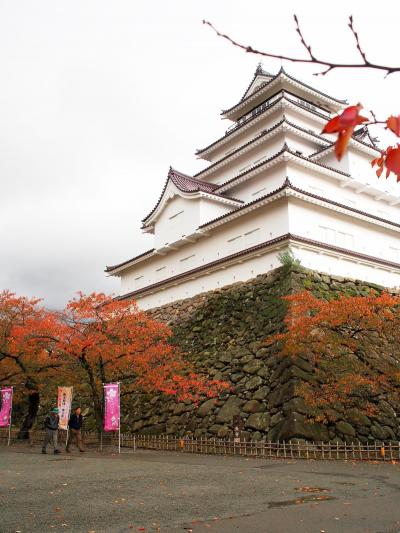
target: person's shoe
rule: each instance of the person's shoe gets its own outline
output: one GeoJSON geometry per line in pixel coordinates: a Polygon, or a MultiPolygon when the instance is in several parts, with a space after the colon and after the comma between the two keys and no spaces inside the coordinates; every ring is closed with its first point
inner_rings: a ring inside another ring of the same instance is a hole
{"type": "Polygon", "coordinates": [[[59,454],[62,452],[60,450],[56,449],[55,451],[54,449],[54,454],[59,454]]]}
{"type": "Polygon", "coordinates": [[[46,450],[44,449],[42,449],[41,452],[43,454],[47,454],[46,450]]]}
{"type": "Polygon", "coordinates": [[[80,449],[80,452],[83,453],[86,451],[84,449],[80,449]]]}

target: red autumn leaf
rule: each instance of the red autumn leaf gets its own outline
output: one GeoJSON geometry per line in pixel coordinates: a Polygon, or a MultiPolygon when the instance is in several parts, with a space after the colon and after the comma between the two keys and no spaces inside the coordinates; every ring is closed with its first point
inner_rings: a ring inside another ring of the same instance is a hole
{"type": "Polygon", "coordinates": [[[398,117],[392,116],[391,116],[386,120],[387,129],[391,130],[396,136],[400,137],[400,115],[396,116],[398,117]]]}
{"type": "Polygon", "coordinates": [[[327,123],[321,133],[338,133],[338,138],[335,144],[335,153],[338,160],[340,161],[346,149],[355,127],[367,121],[368,119],[360,115],[359,113],[362,108],[362,104],[358,104],[355,106],[350,106],[344,110],[341,114],[333,118],[327,123]]]}
{"type": "Polygon", "coordinates": [[[387,150],[386,160],[385,163],[387,170],[387,176],[392,171],[397,177],[397,181],[400,182],[400,145],[396,148],[392,148],[387,150]]]}
{"type": "Polygon", "coordinates": [[[392,171],[397,177],[397,181],[400,182],[400,144],[398,144],[397,147],[389,147],[384,151],[382,153],[381,157],[375,159],[371,161],[371,165],[373,166],[377,165],[379,167],[376,173],[379,178],[383,172],[383,171],[386,166],[386,179],[392,171]]]}
{"type": "Polygon", "coordinates": [[[97,424],[101,429],[101,406],[102,383],[106,381],[123,381],[125,394],[138,390],[145,393],[156,391],[168,395],[175,395],[179,401],[191,400],[195,402],[201,397],[215,397],[229,387],[227,383],[217,380],[210,380],[207,375],[198,374],[194,366],[171,341],[172,331],[166,324],[159,322],[143,311],[132,301],[119,301],[110,296],[95,293],[86,296],[82,294],[68,303],[64,312],[51,312],[39,306],[39,300],[16,296],[8,291],[0,291],[0,381],[12,385],[29,382],[29,390],[18,386],[17,395],[29,394],[57,380],[71,384],[91,395],[97,424]]]}
{"type": "MultiPolygon", "coordinates": [[[[378,294],[373,292],[366,296],[340,296],[336,299],[329,300],[319,299],[310,292],[305,291],[283,297],[288,304],[288,311],[284,319],[285,331],[271,336],[269,344],[275,343],[281,355],[294,362],[306,353],[308,362],[312,367],[316,379],[315,384],[305,383],[296,385],[296,392],[314,411],[316,420],[325,423],[336,420],[336,413],[330,409],[336,402],[351,406],[359,394],[369,390],[373,396],[384,390],[392,390],[393,384],[399,383],[400,375],[398,367],[391,364],[389,357],[380,352],[381,363],[379,368],[374,368],[364,361],[353,359],[350,354],[355,355],[364,342],[369,343],[369,331],[379,331],[393,348],[398,344],[398,332],[400,328],[400,296],[387,293],[378,294]],[[356,341],[353,335],[355,328],[358,336],[356,341]]],[[[362,409],[366,416],[376,417],[376,406],[366,401],[362,409]]],[[[312,487],[303,487],[304,492],[313,492],[312,487]]]]}

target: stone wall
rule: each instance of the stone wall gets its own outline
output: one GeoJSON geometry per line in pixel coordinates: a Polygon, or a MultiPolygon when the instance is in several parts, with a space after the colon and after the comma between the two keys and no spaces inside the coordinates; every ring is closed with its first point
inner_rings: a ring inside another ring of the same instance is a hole
{"type": "Polygon", "coordinates": [[[217,399],[208,399],[196,405],[188,401],[180,403],[160,395],[136,394],[127,399],[124,408],[123,427],[128,431],[153,434],[165,433],[178,436],[191,435],[198,437],[233,437],[235,423],[240,425],[243,437],[255,439],[282,440],[298,438],[316,441],[325,440],[387,440],[400,438],[396,414],[400,407],[386,395],[377,395],[373,400],[377,406],[377,414],[373,417],[366,417],[361,406],[347,410],[342,406],[335,406],[336,420],[325,424],[316,422],[313,411],[296,393],[296,385],[305,381],[316,384],[313,369],[307,360],[298,357],[293,361],[278,355],[275,347],[267,347],[263,341],[270,334],[282,330],[286,307],[280,296],[307,288],[319,297],[332,297],[338,293],[366,295],[372,288],[381,292],[382,287],[360,281],[325,275],[300,269],[282,267],[247,282],[239,283],[152,310],[153,317],[168,323],[174,331],[174,342],[186,353],[198,372],[204,372],[213,378],[225,380],[231,384],[231,390],[217,399]]]}

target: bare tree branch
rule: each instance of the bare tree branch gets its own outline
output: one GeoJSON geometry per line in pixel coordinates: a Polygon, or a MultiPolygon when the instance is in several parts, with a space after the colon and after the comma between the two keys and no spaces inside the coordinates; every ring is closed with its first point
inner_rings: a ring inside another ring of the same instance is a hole
{"type": "Polygon", "coordinates": [[[341,63],[318,58],[313,52],[311,46],[306,40],[301,29],[297,16],[294,14],[295,30],[298,34],[302,45],[307,52],[308,58],[295,57],[277,54],[256,49],[250,45],[245,45],[235,40],[228,35],[220,32],[210,21],[203,20],[203,24],[208,26],[220,37],[231,43],[232,45],[241,49],[248,53],[274,59],[286,60],[295,63],[315,64],[326,67],[323,71],[314,73],[314,75],[325,75],[332,70],[342,68],[367,68],[384,71],[388,77],[388,75],[396,72],[400,72],[400,66],[389,66],[371,62],[368,60],[365,52],[361,46],[358,34],[355,29],[354,25],[353,16],[350,16],[348,25],[356,41],[356,48],[362,59],[360,63],[341,63]]]}

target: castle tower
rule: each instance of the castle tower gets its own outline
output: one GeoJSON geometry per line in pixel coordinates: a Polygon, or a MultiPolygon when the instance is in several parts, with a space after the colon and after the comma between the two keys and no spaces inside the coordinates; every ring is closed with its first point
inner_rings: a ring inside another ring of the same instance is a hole
{"type": "Polygon", "coordinates": [[[143,309],[155,307],[239,281],[247,280],[280,266],[279,256],[283,250],[290,248],[303,266],[327,273],[361,279],[390,287],[400,285],[400,186],[391,178],[387,180],[377,178],[369,162],[380,153],[366,126],[355,131],[346,154],[339,163],[334,157],[334,136],[319,134],[327,121],[346,107],[347,103],[326,94],[292,77],[282,69],[274,76],[258,66],[250,85],[238,103],[222,112],[222,117],[233,122],[223,136],[202,149],[197,150],[196,155],[207,163],[203,170],[191,177],[170,167],[160,199],[142,222],[142,230],[152,236],[154,246],[146,252],[106,269],[107,274],[121,277],[120,298],[135,298],[143,309]]]}

